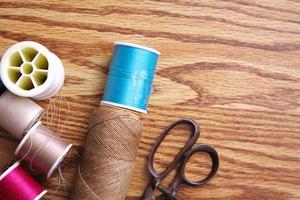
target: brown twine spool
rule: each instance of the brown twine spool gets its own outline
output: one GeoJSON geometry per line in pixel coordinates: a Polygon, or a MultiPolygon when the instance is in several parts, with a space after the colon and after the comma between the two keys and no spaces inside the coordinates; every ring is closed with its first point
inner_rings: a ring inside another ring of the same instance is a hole
{"type": "Polygon", "coordinates": [[[69,151],[71,149],[72,145],[65,142],[59,137],[53,133],[50,129],[45,126],[40,122],[37,122],[29,131],[18,146],[15,152],[15,156],[16,155],[23,160],[27,161],[30,165],[30,167],[34,168],[47,175],[47,179],[51,176],[55,169],[57,169],[62,161],[69,151]]]}
{"type": "Polygon", "coordinates": [[[121,200],[125,199],[135,160],[142,130],[142,125],[138,114],[132,111],[107,105],[101,105],[92,118],[90,124],[87,141],[83,158],[78,170],[78,173],[73,190],[72,195],[72,200],[121,200]]]}

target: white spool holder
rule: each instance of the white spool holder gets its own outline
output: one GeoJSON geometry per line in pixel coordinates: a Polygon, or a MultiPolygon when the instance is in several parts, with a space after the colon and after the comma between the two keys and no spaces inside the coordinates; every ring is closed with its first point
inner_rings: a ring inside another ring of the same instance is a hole
{"type": "Polygon", "coordinates": [[[61,61],[56,55],[51,52],[45,47],[37,42],[29,41],[25,41],[17,43],[9,48],[2,57],[0,65],[0,73],[2,81],[6,88],[16,95],[25,97],[29,97],[38,100],[48,99],[57,93],[62,87],[64,83],[64,69],[63,65],[61,61]]]}

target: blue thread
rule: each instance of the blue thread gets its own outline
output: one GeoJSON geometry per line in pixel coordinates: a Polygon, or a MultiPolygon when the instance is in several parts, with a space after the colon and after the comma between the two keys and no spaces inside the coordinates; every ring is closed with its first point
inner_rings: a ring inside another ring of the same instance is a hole
{"type": "Polygon", "coordinates": [[[108,77],[106,84],[104,95],[102,103],[106,103],[111,104],[130,109],[142,112],[146,112],[148,105],[148,101],[152,91],[152,86],[159,54],[159,52],[148,48],[133,44],[120,42],[116,44],[108,77]]]}

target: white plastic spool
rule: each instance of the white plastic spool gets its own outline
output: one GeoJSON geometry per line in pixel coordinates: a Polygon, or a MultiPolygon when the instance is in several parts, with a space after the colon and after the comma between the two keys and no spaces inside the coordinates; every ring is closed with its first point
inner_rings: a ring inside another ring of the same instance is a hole
{"type": "Polygon", "coordinates": [[[28,97],[38,100],[48,99],[57,93],[62,87],[64,83],[64,69],[63,65],[61,61],[56,55],[51,52],[45,47],[37,42],[29,41],[26,41],[17,43],[9,48],[2,57],[0,67],[0,72],[1,78],[4,84],[8,90],[15,94],[19,96],[28,97]]]}

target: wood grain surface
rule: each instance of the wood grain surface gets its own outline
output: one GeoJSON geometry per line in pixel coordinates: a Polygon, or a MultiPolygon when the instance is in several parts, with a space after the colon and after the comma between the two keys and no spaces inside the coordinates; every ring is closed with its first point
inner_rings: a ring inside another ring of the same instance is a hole
{"type": "MultiPolygon", "coordinates": [[[[146,166],[146,158],[152,145],[164,127],[178,118],[191,117],[200,123],[202,132],[198,143],[212,144],[220,153],[220,168],[216,177],[207,185],[201,188],[181,187],[178,194],[185,200],[226,199],[300,199],[300,2],[296,0],[231,0],[227,1],[207,0],[116,1],[106,0],[96,1],[88,0],[64,1],[46,0],[42,1],[34,0],[19,1],[13,0],[0,0],[0,55],[4,53],[7,48],[18,41],[29,40],[40,42],[61,58],[65,66],[66,78],[65,85],[61,93],[70,103],[70,117],[60,135],[66,140],[75,144],[77,149],[82,152],[86,137],[86,130],[92,111],[97,108],[102,95],[115,40],[137,43],[155,48],[161,52],[153,93],[150,102],[149,114],[143,116],[144,132],[140,145],[139,154],[127,200],[136,200],[140,198],[148,181],[146,166]]],[[[67,198],[79,160],[73,151],[63,165],[64,186],[58,183],[58,174],[48,180],[40,176],[37,177],[50,192],[45,199],[62,200],[67,198]]],[[[156,158],[158,168],[164,166],[176,152],[177,148],[184,143],[185,137],[179,131],[171,135],[156,158]]],[[[193,158],[188,170],[191,176],[203,173],[208,166],[206,157],[202,155],[193,158]]],[[[11,142],[6,142],[6,137],[0,140],[1,152],[0,166],[5,166],[8,158],[4,154],[12,153],[11,142]]],[[[67,110],[65,105],[61,113],[66,117],[67,110]]],[[[38,102],[46,108],[49,102],[38,102]]],[[[58,130],[54,123],[53,129],[58,130]]]]}

